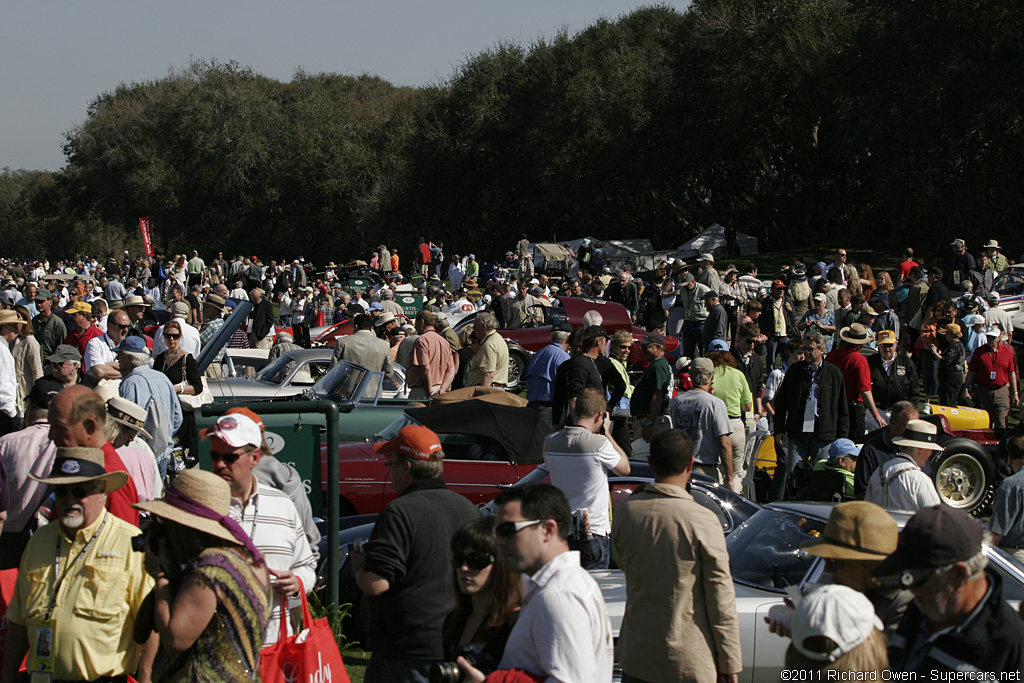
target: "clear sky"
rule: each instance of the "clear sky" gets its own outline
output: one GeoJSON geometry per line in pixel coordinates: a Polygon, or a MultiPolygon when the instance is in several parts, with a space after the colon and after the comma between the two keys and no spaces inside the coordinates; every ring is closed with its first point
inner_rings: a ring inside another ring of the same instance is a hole
{"type": "MultiPolygon", "coordinates": [[[[87,107],[96,95],[114,89],[119,83],[158,79],[186,65],[191,58],[236,61],[272,78],[288,81],[298,66],[309,72],[372,73],[397,84],[417,86],[442,81],[467,57],[504,39],[528,44],[533,39],[553,36],[562,26],[575,34],[603,16],[612,20],[640,6],[655,4],[653,0],[302,0],[177,0],[171,3],[148,0],[3,0],[0,24],[0,167],[57,170],[65,164],[61,148],[64,133],[85,119],[87,107]]],[[[663,3],[683,10],[689,0],[670,0],[663,3]]]]}

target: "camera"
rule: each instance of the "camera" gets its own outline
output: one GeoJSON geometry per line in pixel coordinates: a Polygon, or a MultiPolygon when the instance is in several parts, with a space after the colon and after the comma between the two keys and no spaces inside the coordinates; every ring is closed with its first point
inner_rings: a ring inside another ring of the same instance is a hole
{"type": "Polygon", "coordinates": [[[142,533],[131,538],[131,547],[134,552],[145,552],[147,547],[156,552],[160,542],[167,536],[166,528],[161,524],[151,520],[149,523],[143,523],[141,527],[142,533]]]}
{"type": "Polygon", "coordinates": [[[362,554],[366,553],[367,546],[369,542],[369,538],[363,537],[346,544],[347,549],[351,552],[362,554]]]}
{"type": "MultiPolygon", "coordinates": [[[[496,670],[498,662],[493,656],[483,653],[476,646],[468,645],[460,648],[456,651],[453,659],[463,656],[471,665],[486,675],[496,670]]],[[[446,661],[432,665],[429,674],[429,680],[433,683],[458,683],[462,679],[463,671],[455,661],[446,661]]]]}

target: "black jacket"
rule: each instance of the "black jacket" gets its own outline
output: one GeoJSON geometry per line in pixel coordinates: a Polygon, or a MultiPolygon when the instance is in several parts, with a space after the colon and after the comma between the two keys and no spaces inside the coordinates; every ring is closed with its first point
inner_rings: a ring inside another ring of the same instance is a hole
{"type": "MultiPolygon", "coordinates": [[[[775,338],[774,301],[770,295],[761,300],[762,308],[762,312],[757,321],[760,327],[762,333],[771,339],[775,338]]],[[[798,336],[794,315],[794,304],[788,295],[784,295],[783,300],[783,307],[785,318],[787,336],[791,337],[798,336]]]]}
{"type": "Polygon", "coordinates": [[[763,393],[765,384],[764,374],[764,361],[761,355],[755,352],[751,354],[745,359],[734,346],[729,350],[738,363],[738,367],[745,376],[754,401],[755,407],[757,399],[761,398],[763,393]]]}
{"type": "Polygon", "coordinates": [[[630,282],[623,288],[617,280],[609,284],[605,291],[604,296],[604,300],[615,302],[624,306],[630,314],[636,314],[639,304],[638,291],[635,283],[630,282]]]}
{"type": "Polygon", "coordinates": [[[364,568],[389,581],[390,589],[378,596],[367,598],[368,613],[367,630],[369,648],[391,658],[440,659],[444,657],[442,630],[444,619],[454,606],[452,590],[452,570],[449,559],[450,542],[454,533],[464,525],[479,518],[479,510],[464,497],[448,489],[442,479],[416,480],[400,495],[386,506],[378,518],[371,533],[364,568]]]}
{"type": "Polygon", "coordinates": [[[257,339],[262,339],[269,335],[274,326],[274,318],[272,304],[268,298],[264,296],[259,303],[254,303],[254,309],[252,313],[253,325],[253,332],[257,339]]]}
{"type": "MultiPolygon", "coordinates": [[[[815,435],[825,441],[831,441],[848,433],[850,417],[843,376],[839,368],[823,360],[818,377],[818,416],[815,422],[815,435]]],[[[772,402],[775,412],[773,425],[775,433],[782,433],[791,438],[801,438],[803,434],[803,424],[804,410],[810,394],[811,380],[808,361],[800,361],[788,370],[772,402]]]]}
{"type": "Polygon", "coordinates": [[[919,397],[919,380],[914,362],[905,354],[897,352],[888,373],[885,372],[881,356],[877,354],[868,357],[868,365],[870,370],[873,396],[876,406],[880,409],[890,409],[897,401],[908,400],[916,405],[919,397]]]}
{"type": "Polygon", "coordinates": [[[890,668],[894,671],[916,671],[919,675],[918,679],[933,680],[934,672],[1019,672],[1024,670],[1024,622],[1003,599],[1002,579],[993,569],[985,569],[991,592],[979,611],[971,621],[926,643],[923,614],[914,602],[909,605],[897,632],[889,646],[890,668]],[[914,653],[910,647],[927,649],[928,653],[916,666],[907,667],[908,660],[914,653]]]}

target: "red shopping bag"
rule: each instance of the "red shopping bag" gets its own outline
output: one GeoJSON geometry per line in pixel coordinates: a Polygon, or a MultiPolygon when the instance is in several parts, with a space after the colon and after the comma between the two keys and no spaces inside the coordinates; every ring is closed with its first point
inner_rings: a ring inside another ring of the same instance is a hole
{"type": "Polygon", "coordinates": [[[263,649],[260,660],[260,675],[264,683],[351,683],[345,668],[333,633],[326,617],[313,620],[305,591],[300,587],[304,625],[306,630],[287,637],[287,609],[282,609],[281,628],[278,642],[263,649]]]}

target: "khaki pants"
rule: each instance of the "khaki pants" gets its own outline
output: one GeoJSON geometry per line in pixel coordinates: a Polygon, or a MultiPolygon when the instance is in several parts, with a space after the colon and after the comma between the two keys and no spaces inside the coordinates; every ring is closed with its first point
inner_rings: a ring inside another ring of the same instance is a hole
{"type": "MultiPolygon", "coordinates": [[[[732,445],[733,481],[731,484],[732,489],[738,491],[744,476],[743,463],[744,454],[746,439],[746,433],[744,421],[740,418],[730,418],[729,422],[732,432],[729,437],[732,445]]],[[[723,468],[723,478],[724,476],[724,466],[723,468]]]]}
{"type": "Polygon", "coordinates": [[[976,385],[974,396],[977,407],[985,410],[989,413],[993,429],[1005,429],[1010,407],[1010,385],[1006,384],[996,389],[983,385],[976,385]]]}
{"type": "Polygon", "coordinates": [[[720,469],[718,465],[707,465],[694,462],[693,471],[708,476],[718,483],[722,483],[722,477],[720,469]]]}
{"type": "Polygon", "coordinates": [[[207,378],[216,379],[222,378],[223,375],[221,362],[214,361],[210,363],[205,372],[205,375],[207,378]]]}

